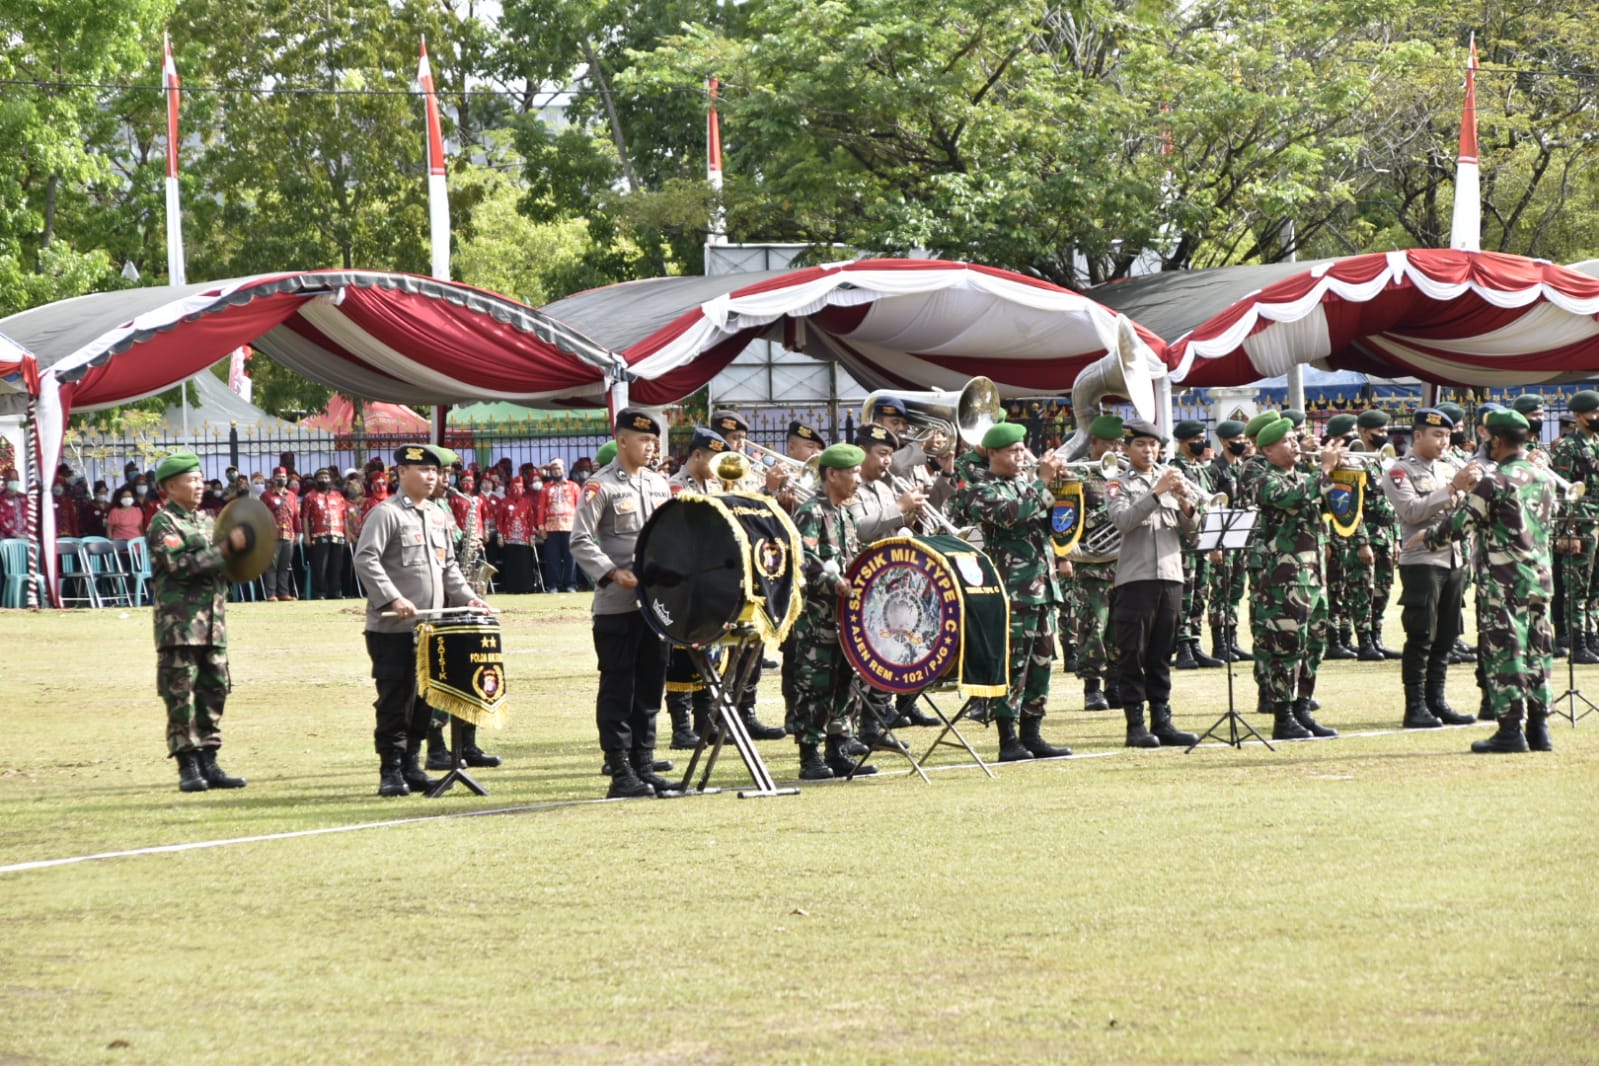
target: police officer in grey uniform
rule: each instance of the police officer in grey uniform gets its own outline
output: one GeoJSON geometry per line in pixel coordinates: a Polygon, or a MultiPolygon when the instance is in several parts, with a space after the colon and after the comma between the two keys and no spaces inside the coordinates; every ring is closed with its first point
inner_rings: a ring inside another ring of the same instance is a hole
{"type": "Polygon", "coordinates": [[[663,694],[668,647],[646,624],[636,598],[638,579],[632,570],[636,540],[646,521],[671,496],[667,480],[650,468],[659,444],[660,425],[652,415],[638,408],[626,408],[617,414],[615,432],[618,448],[615,461],[585,481],[570,544],[575,561],[594,585],[593,636],[600,674],[596,710],[599,740],[612,776],[609,798],[645,797],[668,791],[672,786],[653,772],[656,720],[663,694]]]}
{"type": "Polygon", "coordinates": [[[1176,729],[1172,724],[1170,662],[1177,641],[1184,579],[1182,561],[1183,540],[1198,534],[1200,510],[1182,491],[1183,474],[1174,467],[1157,467],[1163,439],[1158,429],[1147,421],[1136,419],[1126,422],[1127,450],[1133,468],[1106,486],[1108,516],[1122,536],[1115,581],[1116,597],[1112,620],[1117,635],[1119,686],[1127,726],[1126,747],[1190,746],[1198,741],[1196,735],[1176,729]],[[1145,729],[1143,705],[1148,698],[1151,728],[1145,729]]]}
{"type": "MultiPolygon", "coordinates": [[[[1458,542],[1451,542],[1434,551],[1422,546],[1401,550],[1398,567],[1401,586],[1402,623],[1406,634],[1401,666],[1404,695],[1403,729],[1415,729],[1470,724],[1473,716],[1456,713],[1445,700],[1445,685],[1450,653],[1460,632],[1461,614],[1467,579],[1466,559],[1458,542]]],[[[1379,482],[1399,519],[1401,545],[1455,506],[1463,495],[1481,479],[1484,470],[1475,460],[1460,469],[1447,460],[1454,420],[1437,408],[1421,408],[1414,413],[1411,449],[1382,475],[1379,482]]]]}
{"type": "Polygon", "coordinates": [[[488,607],[476,596],[457,564],[450,525],[441,510],[428,501],[441,476],[442,453],[431,445],[406,445],[396,452],[400,491],[373,509],[364,521],[353,561],[367,595],[365,638],[377,691],[374,743],[381,762],[379,795],[398,796],[427,791],[435,784],[418,765],[418,754],[433,712],[417,695],[414,620],[419,612],[450,606],[488,607]]]}
{"type": "Polygon", "coordinates": [[[902,494],[895,493],[889,482],[889,473],[893,457],[900,447],[900,440],[891,430],[876,424],[868,424],[860,428],[853,443],[866,452],[866,460],[862,465],[862,484],[848,508],[856,523],[859,540],[863,547],[885,537],[897,535],[900,529],[910,524],[925,498],[920,490],[913,489],[902,494]]]}

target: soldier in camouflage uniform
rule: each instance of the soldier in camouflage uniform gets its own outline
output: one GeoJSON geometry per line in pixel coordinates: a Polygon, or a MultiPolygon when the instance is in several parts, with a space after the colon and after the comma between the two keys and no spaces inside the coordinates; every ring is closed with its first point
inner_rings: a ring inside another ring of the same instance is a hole
{"type": "Polygon", "coordinates": [[[1309,702],[1314,692],[1317,670],[1325,649],[1327,609],[1323,582],[1327,532],[1322,513],[1333,484],[1330,475],[1344,452],[1337,442],[1322,448],[1319,472],[1299,468],[1299,445],[1289,420],[1280,419],[1261,430],[1256,440],[1270,466],[1258,489],[1260,547],[1259,578],[1252,591],[1256,681],[1275,718],[1273,739],[1291,740],[1337,735],[1311,717],[1309,702]]]}
{"type": "MultiPolygon", "coordinates": [[[[1370,599],[1369,584],[1359,593],[1352,586],[1364,580],[1369,582],[1369,566],[1373,559],[1365,523],[1363,519],[1350,536],[1345,537],[1333,532],[1328,538],[1327,568],[1325,582],[1328,601],[1328,646],[1326,658],[1333,660],[1353,660],[1359,657],[1354,642],[1355,627],[1350,609],[1351,602],[1370,599]]],[[[1327,420],[1322,444],[1336,441],[1347,448],[1354,438],[1357,425],[1356,415],[1341,412],[1327,420]]],[[[1374,483],[1368,478],[1366,489],[1367,501],[1375,491],[1374,483]]]]}
{"type": "Polygon", "coordinates": [[[1091,551],[1083,541],[1096,541],[1101,531],[1113,528],[1107,508],[1107,477],[1096,467],[1106,453],[1119,451],[1125,428],[1121,419],[1113,415],[1101,415],[1090,425],[1088,458],[1092,462],[1081,475],[1083,490],[1083,534],[1070,557],[1079,594],[1079,606],[1075,617],[1078,657],[1076,674],[1083,681],[1084,709],[1092,712],[1121,706],[1115,687],[1117,649],[1110,622],[1113,607],[1117,549],[1091,551]]]}
{"type": "MultiPolygon", "coordinates": [[[[860,550],[855,521],[848,505],[860,485],[864,451],[855,445],[839,444],[825,449],[819,462],[821,478],[817,491],[797,509],[793,517],[804,551],[805,605],[794,626],[798,659],[794,677],[796,692],[796,741],[799,747],[802,780],[819,780],[850,775],[852,769],[850,711],[855,674],[840,645],[837,618],[838,601],[848,593],[847,569],[860,550]],[[825,758],[817,747],[825,741],[825,758]]],[[[875,774],[875,766],[865,765],[853,769],[856,776],[875,774]]]]}
{"type": "MultiPolygon", "coordinates": [[[[1185,545],[1181,554],[1183,573],[1182,605],[1177,636],[1176,669],[1189,669],[1225,666],[1225,660],[1204,654],[1200,645],[1211,579],[1211,553],[1203,553],[1185,545]]],[[[1202,490],[1206,498],[1216,492],[1211,482],[1209,463],[1202,458],[1208,447],[1205,423],[1195,420],[1182,420],[1174,426],[1173,437],[1177,446],[1169,464],[1202,490]]]]}
{"type": "Polygon", "coordinates": [[[1358,434],[1364,444],[1368,474],[1362,525],[1370,551],[1369,564],[1362,555],[1360,578],[1351,585],[1352,598],[1349,608],[1359,641],[1358,656],[1363,661],[1378,661],[1402,658],[1402,653],[1383,645],[1383,620],[1390,598],[1397,562],[1397,517],[1390,502],[1380,489],[1381,460],[1378,454],[1388,442],[1389,414],[1379,410],[1366,410],[1357,417],[1358,434]]]}
{"type": "Polygon", "coordinates": [[[1498,466],[1466,495],[1464,506],[1407,542],[1436,549],[1475,530],[1483,539],[1479,577],[1479,653],[1498,727],[1493,737],[1471,744],[1475,753],[1551,751],[1546,719],[1552,698],[1552,630],[1546,613],[1553,594],[1549,537],[1558,497],[1553,483],[1528,461],[1525,446],[1529,433],[1528,421],[1516,411],[1500,411],[1489,416],[1490,458],[1498,466]]]}
{"type": "Polygon", "coordinates": [[[1557,440],[1551,450],[1551,468],[1568,481],[1585,485],[1584,496],[1572,506],[1570,527],[1575,536],[1564,538],[1574,550],[1565,553],[1562,565],[1564,619],[1556,618],[1557,627],[1565,630],[1568,649],[1575,663],[1588,664],[1599,662],[1595,631],[1599,626],[1599,569],[1596,565],[1596,550],[1599,546],[1599,392],[1584,390],[1573,395],[1568,405],[1577,423],[1574,432],[1557,440]],[[1569,627],[1558,624],[1569,619],[1569,627]]]}
{"type": "MultiPolygon", "coordinates": [[[[1245,555],[1240,551],[1225,551],[1219,563],[1213,561],[1208,616],[1213,641],[1212,657],[1234,661],[1252,661],[1252,656],[1239,645],[1237,639],[1237,623],[1238,609],[1246,589],[1245,555]]],[[[1210,468],[1210,482],[1215,491],[1226,494],[1230,507],[1247,506],[1241,499],[1240,476],[1244,461],[1250,453],[1250,441],[1245,436],[1246,423],[1228,419],[1218,424],[1216,430],[1219,447],[1210,468]]]]}
{"type": "MultiPolygon", "coordinates": [[[[1259,413],[1246,424],[1245,437],[1255,447],[1240,466],[1237,478],[1237,506],[1258,509],[1258,491],[1272,465],[1260,451],[1258,445],[1258,433],[1281,417],[1276,410],[1267,410],[1259,413]]],[[[1262,581],[1261,569],[1263,554],[1261,542],[1264,531],[1257,515],[1257,520],[1251,528],[1242,553],[1250,590],[1249,611],[1252,634],[1256,625],[1254,592],[1259,589],[1262,581]]],[[[1264,667],[1257,653],[1253,663],[1253,672],[1260,698],[1259,710],[1269,713],[1271,708],[1265,701],[1265,688],[1262,678],[1264,667]]]]}
{"type": "Polygon", "coordinates": [[[1060,471],[1053,453],[1040,460],[1035,476],[1023,476],[1022,467],[1027,455],[1024,427],[1014,423],[998,423],[987,431],[981,443],[988,452],[989,475],[966,485],[950,499],[950,519],[960,525],[976,523],[982,530],[984,550],[1005,579],[1010,602],[1009,691],[1004,704],[993,711],[998,723],[1001,762],[1071,755],[1070,749],[1051,746],[1039,735],[1048,695],[1053,651],[1053,628],[1060,599],[1051,546],[1051,513],[1055,499],[1046,486],[1060,471]],[[1016,728],[1016,718],[1021,717],[1019,737],[1016,728]]]}
{"type": "Polygon", "coordinates": [[[191,452],[177,452],[160,461],[154,473],[167,502],[151,519],[145,535],[152,574],[152,601],[157,663],[157,691],[167,707],[167,742],[169,756],[177,760],[182,792],[245,787],[245,779],[228,776],[216,763],[222,740],[219,726],[230,684],[225,621],[225,600],[229,579],[222,569],[227,558],[250,549],[251,530],[237,526],[223,543],[213,544],[213,517],[200,509],[205,487],[198,457],[191,452]]]}

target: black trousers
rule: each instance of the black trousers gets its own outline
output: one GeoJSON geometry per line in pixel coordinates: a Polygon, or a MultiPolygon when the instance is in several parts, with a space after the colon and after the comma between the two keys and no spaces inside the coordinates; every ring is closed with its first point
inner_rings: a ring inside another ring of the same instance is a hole
{"type": "Polygon", "coordinates": [[[1170,660],[1175,650],[1182,602],[1183,583],[1170,581],[1137,581],[1116,586],[1112,621],[1116,636],[1117,652],[1118,690],[1125,706],[1136,703],[1169,704],[1171,689],[1170,660]]]}
{"type": "Polygon", "coordinates": [[[319,599],[343,599],[344,563],[346,556],[344,543],[330,540],[314,540],[310,547],[310,565],[312,573],[312,594],[319,599]]]}
{"type": "Polygon", "coordinates": [[[601,749],[608,754],[654,750],[656,719],[663,697],[669,646],[648,628],[640,611],[593,616],[593,638],[600,674],[596,707],[596,717],[601,749]]]}
{"type": "Polygon", "coordinates": [[[523,594],[535,591],[533,576],[535,564],[533,549],[527,544],[508,544],[502,548],[502,572],[500,576],[501,591],[510,594],[523,594]]]}
{"type": "Polygon", "coordinates": [[[292,540],[278,540],[271,563],[262,575],[264,594],[268,596],[287,597],[295,594],[293,571],[294,543],[292,540]]]}
{"type": "Polygon", "coordinates": [[[1464,567],[1449,568],[1420,564],[1400,565],[1402,623],[1406,636],[1401,663],[1402,682],[1407,686],[1442,682],[1447,671],[1448,655],[1461,631],[1463,602],[1467,573],[1464,567]]]}
{"type": "Polygon", "coordinates": [[[415,641],[413,633],[378,633],[369,631],[364,634],[377,690],[374,741],[377,754],[404,754],[410,744],[419,745],[427,732],[432,712],[430,707],[417,697],[415,641]]]}

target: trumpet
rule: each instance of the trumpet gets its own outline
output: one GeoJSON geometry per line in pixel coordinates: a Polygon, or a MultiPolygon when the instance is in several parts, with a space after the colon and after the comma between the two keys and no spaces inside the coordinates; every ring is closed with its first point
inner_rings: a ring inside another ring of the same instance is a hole
{"type": "Polygon", "coordinates": [[[1149,476],[1158,481],[1168,472],[1174,471],[1178,473],[1179,481],[1175,492],[1162,493],[1160,497],[1162,504],[1171,509],[1178,509],[1181,503],[1186,503],[1197,509],[1211,509],[1225,507],[1229,501],[1227,494],[1222,492],[1207,495],[1203,487],[1193,481],[1170,464],[1161,464],[1152,468],[1149,476]]]}
{"type": "Polygon", "coordinates": [[[1549,454],[1541,449],[1528,451],[1528,461],[1539,470],[1541,476],[1553,483],[1561,493],[1564,500],[1569,503],[1573,503],[1585,497],[1586,484],[1582,482],[1572,482],[1565,479],[1551,468],[1549,454]]]}
{"type": "MultiPolygon", "coordinates": [[[[923,500],[913,519],[919,520],[928,528],[936,532],[966,540],[970,539],[975,527],[957,527],[940,511],[923,500]]],[[[914,486],[898,475],[888,474],[888,480],[897,497],[913,490],[914,486]]]]}
{"type": "MultiPolygon", "coordinates": [[[[1063,471],[1077,471],[1090,472],[1097,471],[1106,477],[1114,476],[1130,467],[1130,461],[1126,455],[1116,451],[1108,451],[1098,460],[1075,460],[1057,463],[1057,469],[1063,471]]],[[[1042,461],[1040,457],[1029,454],[1025,456],[1019,466],[1019,473],[1030,474],[1035,473],[1042,461]]],[[[1062,445],[1046,455],[1052,455],[1059,459],[1067,445],[1062,445]]]]}
{"type": "Polygon", "coordinates": [[[763,473],[776,469],[783,469],[793,481],[796,504],[804,502],[817,491],[820,485],[819,454],[803,461],[746,439],[743,453],[752,464],[760,467],[763,473]]]}

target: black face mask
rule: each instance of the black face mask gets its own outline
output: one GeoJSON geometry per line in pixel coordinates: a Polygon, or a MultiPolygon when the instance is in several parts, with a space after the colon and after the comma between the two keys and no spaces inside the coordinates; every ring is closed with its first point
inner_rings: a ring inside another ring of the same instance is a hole
{"type": "Polygon", "coordinates": [[[1248,444],[1246,440],[1231,440],[1226,443],[1227,450],[1232,455],[1236,457],[1242,457],[1247,452],[1248,444]]]}
{"type": "Polygon", "coordinates": [[[1370,444],[1371,450],[1375,451],[1379,450],[1389,442],[1389,436],[1386,434],[1373,434],[1370,444]]]}
{"type": "Polygon", "coordinates": [[[1466,445],[1467,441],[1467,433],[1463,430],[1453,430],[1450,435],[1450,442],[1453,447],[1462,447],[1466,445]]]}
{"type": "Polygon", "coordinates": [[[1187,442],[1187,447],[1192,455],[1197,456],[1202,455],[1207,445],[1205,441],[1201,439],[1198,439],[1187,442]]]}
{"type": "Polygon", "coordinates": [[[318,479],[316,483],[318,488],[321,490],[328,490],[331,486],[331,481],[326,479],[318,479]]]}
{"type": "Polygon", "coordinates": [[[1544,421],[1542,418],[1535,418],[1528,417],[1529,432],[1528,435],[1529,440],[1535,440],[1540,437],[1544,421]]]}

